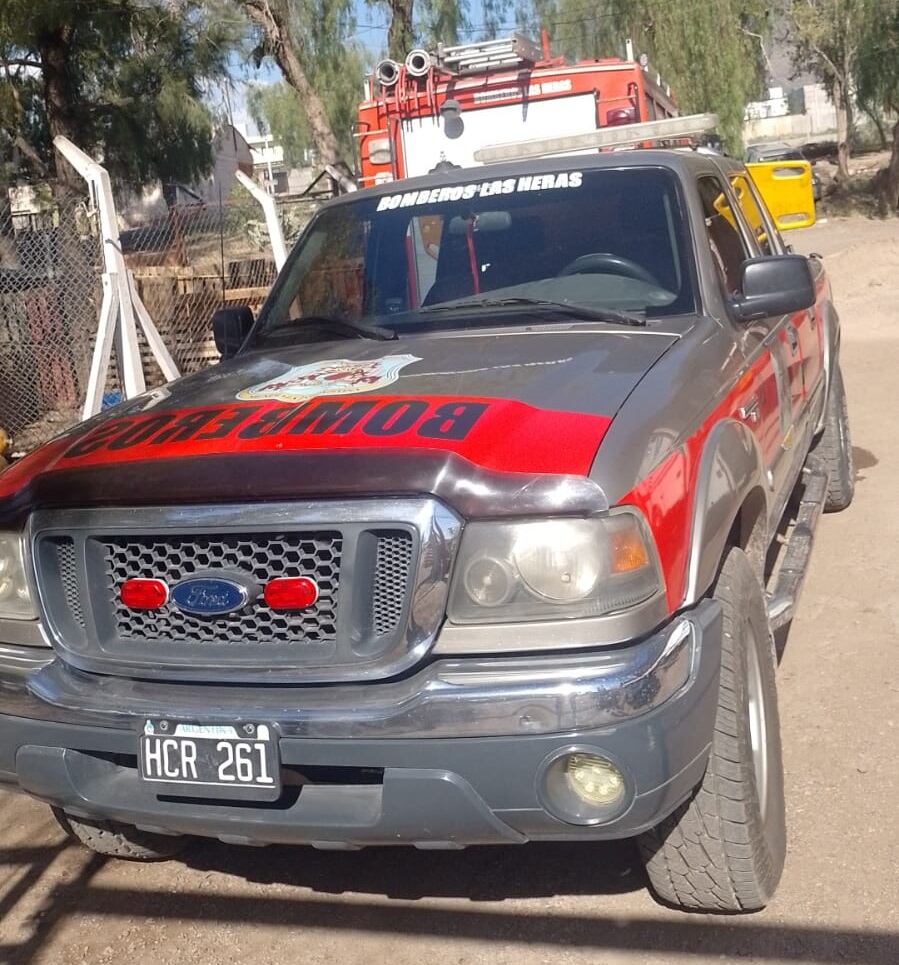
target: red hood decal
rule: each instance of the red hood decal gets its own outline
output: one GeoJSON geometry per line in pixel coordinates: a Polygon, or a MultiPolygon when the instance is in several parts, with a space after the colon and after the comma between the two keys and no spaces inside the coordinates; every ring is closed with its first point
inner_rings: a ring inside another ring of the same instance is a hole
{"type": "Polygon", "coordinates": [[[605,416],[538,409],[518,401],[468,397],[355,396],[312,400],[299,406],[275,402],[243,403],[174,410],[153,410],[133,416],[112,418],[80,433],[75,432],[42,448],[0,476],[0,499],[10,497],[38,475],[58,470],[139,462],[239,454],[339,450],[432,450],[452,452],[485,469],[514,473],[587,475],[611,419],[605,416]]]}

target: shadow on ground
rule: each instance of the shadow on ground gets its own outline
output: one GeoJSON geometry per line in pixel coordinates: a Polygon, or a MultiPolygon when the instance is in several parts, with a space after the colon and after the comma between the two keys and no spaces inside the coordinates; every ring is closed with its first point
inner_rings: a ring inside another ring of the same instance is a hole
{"type": "Polygon", "coordinates": [[[852,449],[855,472],[855,478],[857,482],[866,480],[866,476],[862,475],[862,471],[872,468],[878,464],[879,460],[873,453],[866,449],[853,445],[852,449]]]}
{"type": "MultiPolygon", "coordinates": [[[[598,896],[592,914],[547,913],[539,908],[465,906],[455,909],[319,897],[223,895],[197,890],[149,891],[94,882],[105,860],[94,855],[71,881],[60,881],[51,889],[26,941],[0,944],[0,962],[27,965],[41,957],[54,933],[80,915],[123,921],[139,916],[161,922],[255,925],[280,928],[294,941],[302,928],[328,929],[332,934],[351,933],[359,937],[393,935],[428,939],[546,946],[552,949],[586,949],[598,952],[625,951],[685,956],[716,956],[729,961],[744,957],[762,961],[894,965],[899,951],[899,934],[783,925],[767,922],[759,916],[717,918],[671,913],[656,918],[612,916],[604,910],[602,896],[642,886],[642,878],[629,845],[543,846],[472,849],[463,853],[423,854],[406,849],[378,849],[346,854],[318,853],[308,848],[239,849],[201,842],[187,854],[187,865],[264,884],[275,882],[333,896],[348,891],[393,899],[461,897],[481,901],[563,894],[598,896]]],[[[59,849],[0,849],[0,864],[32,866],[20,887],[31,887],[59,849]]]]}

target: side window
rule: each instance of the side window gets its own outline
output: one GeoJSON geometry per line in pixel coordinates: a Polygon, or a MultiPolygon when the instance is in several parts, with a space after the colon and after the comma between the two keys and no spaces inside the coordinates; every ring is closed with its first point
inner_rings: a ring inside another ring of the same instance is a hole
{"type": "Polygon", "coordinates": [[[740,268],[742,263],[748,256],[733,212],[723,185],[716,177],[707,176],[700,178],[698,184],[711,252],[719,271],[722,283],[729,295],[737,294],[740,289],[740,268]]]}
{"type": "Polygon", "coordinates": [[[769,226],[763,214],[757,199],[745,175],[737,175],[731,178],[732,185],[745,218],[757,241],[760,250],[763,255],[771,255],[776,253],[772,245],[769,226]]]}

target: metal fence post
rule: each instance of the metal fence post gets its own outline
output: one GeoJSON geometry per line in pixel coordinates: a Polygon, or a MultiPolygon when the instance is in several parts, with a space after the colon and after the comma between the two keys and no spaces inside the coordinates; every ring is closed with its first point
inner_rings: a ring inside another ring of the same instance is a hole
{"type": "Polygon", "coordinates": [[[286,260],[286,248],[281,224],[274,197],[269,194],[247,175],[243,171],[237,170],[236,175],[237,179],[262,207],[271,243],[276,270],[280,272],[286,260]]]}
{"type": "Polygon", "coordinates": [[[179,371],[142,303],[124,262],[109,174],[105,169],[63,136],[56,136],[54,145],[91,187],[98,208],[104,261],[103,296],[96,340],[82,418],[88,418],[100,411],[113,340],[118,334],[125,396],[131,398],[144,392],[146,387],[135,322],[140,324],[152,353],[167,380],[178,378],[179,371]]]}

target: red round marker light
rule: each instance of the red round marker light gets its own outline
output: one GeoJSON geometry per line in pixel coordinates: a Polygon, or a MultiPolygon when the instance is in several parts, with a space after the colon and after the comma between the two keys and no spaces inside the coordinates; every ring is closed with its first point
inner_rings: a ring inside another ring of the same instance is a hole
{"type": "Polygon", "coordinates": [[[130,609],[141,610],[156,610],[161,608],[167,603],[169,595],[168,586],[162,580],[154,579],[135,578],[128,580],[122,584],[120,595],[122,603],[130,609]]]}
{"type": "Polygon", "coordinates": [[[291,611],[302,610],[311,606],[318,600],[319,590],[315,581],[307,577],[281,578],[271,580],[264,589],[264,599],[267,605],[273,610],[291,611]]]}

